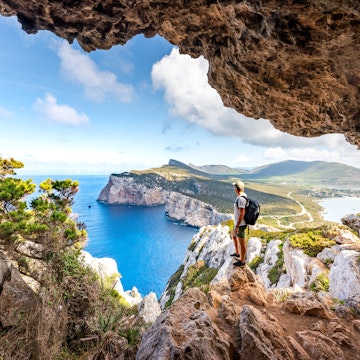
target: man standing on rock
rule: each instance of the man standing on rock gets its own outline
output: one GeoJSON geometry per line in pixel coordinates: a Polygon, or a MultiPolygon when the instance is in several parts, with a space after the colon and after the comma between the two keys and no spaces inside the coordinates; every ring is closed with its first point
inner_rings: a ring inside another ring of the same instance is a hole
{"type": "Polygon", "coordinates": [[[244,190],[244,183],[238,179],[237,181],[233,183],[235,192],[237,195],[234,205],[234,228],[231,235],[233,239],[235,247],[235,253],[230,255],[241,259],[237,261],[232,265],[237,266],[245,266],[246,249],[245,234],[245,230],[247,226],[244,219],[245,212],[245,208],[247,201],[247,196],[244,190]]]}

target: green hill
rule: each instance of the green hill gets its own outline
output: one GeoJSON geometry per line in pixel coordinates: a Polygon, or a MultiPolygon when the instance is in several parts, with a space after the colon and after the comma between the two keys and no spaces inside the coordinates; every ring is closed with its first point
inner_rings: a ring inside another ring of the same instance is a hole
{"type": "Polygon", "coordinates": [[[260,180],[260,179],[269,182],[286,182],[290,184],[307,185],[305,184],[332,187],[351,187],[356,188],[360,187],[360,169],[339,163],[333,162],[315,161],[309,162],[289,160],[256,168],[250,174],[243,174],[243,179],[260,180]]]}

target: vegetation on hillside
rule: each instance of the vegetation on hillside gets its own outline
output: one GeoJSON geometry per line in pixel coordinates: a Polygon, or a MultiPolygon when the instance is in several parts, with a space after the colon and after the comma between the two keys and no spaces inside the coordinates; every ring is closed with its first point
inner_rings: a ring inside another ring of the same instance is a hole
{"type": "Polygon", "coordinates": [[[13,159],[0,159],[0,249],[10,258],[21,273],[34,278],[40,287],[30,302],[22,309],[18,309],[15,315],[18,320],[16,324],[6,326],[0,322],[0,359],[3,354],[12,359],[95,359],[116,358],[121,355],[123,359],[134,359],[140,336],[141,324],[134,322],[135,308],[130,307],[121,296],[104,282],[100,283],[98,276],[89,268],[84,266],[80,259],[80,250],[86,238],[85,225],[76,221],[71,212],[71,206],[78,189],[78,183],[69,179],[60,181],[48,179],[40,184],[40,195],[27,203],[24,198],[35,191],[35,185],[29,180],[25,181],[11,176],[15,174],[15,169],[23,167],[22,163],[13,159]],[[19,248],[36,244],[37,249],[41,249],[41,256],[36,258],[27,255],[19,248]]]}

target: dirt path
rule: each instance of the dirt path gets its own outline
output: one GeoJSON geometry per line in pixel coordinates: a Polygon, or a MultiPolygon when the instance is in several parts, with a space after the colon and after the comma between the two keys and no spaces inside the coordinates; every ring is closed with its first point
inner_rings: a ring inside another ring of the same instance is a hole
{"type": "Polygon", "coordinates": [[[302,203],[295,199],[291,196],[291,192],[289,192],[286,196],[295,202],[300,206],[301,210],[301,211],[293,215],[273,215],[263,216],[265,217],[269,217],[273,219],[277,222],[277,226],[284,229],[295,229],[295,224],[301,224],[307,222],[313,222],[314,220],[312,214],[307,210],[306,209],[302,203]],[[307,215],[309,219],[308,220],[296,221],[293,222],[288,225],[285,225],[281,224],[281,220],[284,218],[296,217],[303,216],[303,215],[307,215]]]}

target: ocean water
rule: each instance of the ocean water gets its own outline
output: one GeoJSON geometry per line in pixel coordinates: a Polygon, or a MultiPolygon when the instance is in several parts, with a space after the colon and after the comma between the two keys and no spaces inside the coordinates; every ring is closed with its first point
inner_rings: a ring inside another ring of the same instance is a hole
{"type": "Polygon", "coordinates": [[[148,207],[142,207],[122,205],[107,205],[96,201],[101,190],[106,184],[109,176],[80,176],[76,175],[62,176],[53,176],[25,176],[31,178],[37,184],[49,177],[53,179],[59,179],[69,178],[79,181],[79,191],[76,196],[72,211],[78,215],[78,220],[86,223],[89,241],[84,249],[97,258],[110,257],[116,260],[124,290],[130,290],[134,285],[143,296],[152,291],[159,297],[164,289],[168,280],[183,261],[188,247],[194,234],[198,231],[194,228],[185,226],[169,220],[165,217],[164,206],[148,207]]]}
{"type": "Polygon", "coordinates": [[[360,213],[360,198],[356,197],[345,197],[343,198],[331,198],[325,199],[320,201],[320,206],[324,207],[325,211],[322,215],[325,220],[334,222],[341,223],[341,218],[348,214],[355,214],[360,213]]]}

